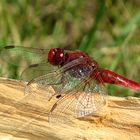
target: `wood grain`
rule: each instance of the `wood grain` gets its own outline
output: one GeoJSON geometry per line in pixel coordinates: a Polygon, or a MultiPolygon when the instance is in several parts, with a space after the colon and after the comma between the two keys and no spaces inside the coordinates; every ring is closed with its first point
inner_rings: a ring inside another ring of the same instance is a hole
{"type": "Polygon", "coordinates": [[[75,119],[73,125],[65,123],[61,125],[53,124],[48,123],[48,113],[54,101],[50,102],[46,102],[46,101],[33,96],[29,97],[24,94],[24,83],[17,81],[8,79],[0,78],[0,139],[9,140],[67,140],[65,139],[74,140],[133,140],[140,140],[140,99],[132,97],[123,98],[115,97],[108,97],[108,104],[95,114],[79,119],[75,119]]]}

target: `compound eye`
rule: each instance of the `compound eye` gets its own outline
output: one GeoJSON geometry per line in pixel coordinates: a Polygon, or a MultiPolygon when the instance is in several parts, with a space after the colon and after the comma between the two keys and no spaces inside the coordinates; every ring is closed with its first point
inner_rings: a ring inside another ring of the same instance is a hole
{"type": "Polygon", "coordinates": [[[62,53],[56,53],[56,59],[59,61],[61,61],[62,57],[63,59],[64,54],[62,53]]]}
{"type": "Polygon", "coordinates": [[[54,59],[55,53],[55,49],[50,49],[49,53],[48,54],[48,59],[49,63],[54,64],[54,59]]]}
{"type": "Polygon", "coordinates": [[[55,55],[55,57],[57,64],[61,64],[63,60],[64,56],[64,51],[62,49],[58,49],[55,55]]]}
{"type": "Polygon", "coordinates": [[[50,64],[55,65],[61,65],[63,63],[64,59],[64,50],[60,48],[56,48],[54,49],[50,49],[49,53],[48,54],[48,60],[50,64]]]}

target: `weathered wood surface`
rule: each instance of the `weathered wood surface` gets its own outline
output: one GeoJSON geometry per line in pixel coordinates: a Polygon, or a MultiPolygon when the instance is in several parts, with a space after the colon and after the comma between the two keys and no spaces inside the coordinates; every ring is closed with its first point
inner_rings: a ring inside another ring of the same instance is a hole
{"type": "Polygon", "coordinates": [[[108,97],[108,102],[107,106],[95,114],[85,117],[82,119],[75,119],[74,124],[72,125],[68,125],[66,124],[62,126],[49,124],[48,122],[47,113],[50,109],[45,105],[49,102],[42,101],[38,102],[39,101],[33,98],[29,99],[25,97],[24,92],[24,84],[18,81],[11,80],[0,78],[0,140],[4,139],[5,140],[64,140],[112,140],[140,140],[140,99],[131,97],[127,98],[108,97]],[[30,99],[31,104],[26,102],[30,99]]]}

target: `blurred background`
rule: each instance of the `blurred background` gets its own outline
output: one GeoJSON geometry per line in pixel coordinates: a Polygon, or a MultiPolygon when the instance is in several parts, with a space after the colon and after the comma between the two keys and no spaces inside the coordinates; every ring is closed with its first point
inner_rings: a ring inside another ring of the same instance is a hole
{"type": "MultiPolygon", "coordinates": [[[[109,69],[114,71],[128,78],[136,81],[140,83],[140,0],[0,0],[0,51],[6,45],[10,44],[21,45],[26,47],[30,47],[47,48],[59,47],[71,50],[75,50],[79,49],[86,52],[98,62],[101,67],[109,69]]],[[[110,95],[121,96],[140,96],[140,93],[127,89],[113,85],[107,85],[108,92],[110,95]]],[[[17,70],[14,70],[14,66],[8,65],[6,73],[3,70],[3,62],[0,65],[0,76],[8,76],[15,79],[18,74],[17,70]]]]}

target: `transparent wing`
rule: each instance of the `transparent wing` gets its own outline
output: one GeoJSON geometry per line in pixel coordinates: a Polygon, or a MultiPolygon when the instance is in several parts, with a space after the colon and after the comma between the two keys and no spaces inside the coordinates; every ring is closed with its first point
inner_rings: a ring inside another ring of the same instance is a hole
{"type": "Polygon", "coordinates": [[[2,50],[0,54],[0,56],[4,61],[12,64],[16,66],[20,66],[18,65],[25,66],[27,62],[28,65],[33,64],[41,63],[46,62],[47,62],[48,49],[38,48],[33,48],[18,46],[8,45],[10,46],[5,46],[2,50]]]}
{"type": "MultiPolygon", "coordinates": [[[[75,60],[71,62],[70,62],[57,70],[58,71],[54,71],[45,75],[40,76],[30,81],[27,85],[25,89],[25,93],[33,95],[35,94],[39,94],[43,96],[44,97],[46,90],[47,92],[50,88],[51,87],[55,90],[54,94],[53,94],[49,94],[48,98],[47,98],[48,100],[55,94],[57,94],[57,95],[62,93],[62,94],[69,91],[70,90],[74,89],[76,86],[80,84],[81,80],[85,78],[84,75],[81,79],[81,76],[80,78],[73,74],[73,69],[75,66],[78,70],[79,67],[79,71],[77,72],[81,72],[81,67],[83,68],[84,63],[87,58],[80,58],[75,60]],[[80,68],[79,64],[83,64],[82,65],[80,68]]],[[[88,74],[86,74],[86,77],[89,77],[92,70],[91,66],[85,65],[85,67],[89,69],[88,74]]],[[[81,75],[79,76],[83,75],[80,73],[81,75]]]]}
{"type": "Polygon", "coordinates": [[[33,96],[39,95],[39,96],[44,98],[45,96],[46,100],[50,100],[53,95],[59,94],[59,93],[63,87],[62,74],[60,73],[58,73],[54,71],[55,72],[49,73],[46,75],[41,76],[36,78],[32,80],[26,85],[25,90],[25,94],[28,94],[30,96],[35,95],[33,96]]]}
{"type": "Polygon", "coordinates": [[[75,90],[73,90],[67,94],[66,94],[55,103],[50,111],[49,116],[49,122],[54,123],[59,123],[57,124],[66,123],[72,123],[73,119],[79,117],[83,117],[90,114],[95,112],[101,108],[106,104],[106,92],[103,86],[103,85],[96,84],[94,80],[90,78],[89,78],[85,81],[88,81],[88,84],[83,81],[76,88],[75,86],[75,90]]]}
{"type": "MultiPolygon", "coordinates": [[[[47,79],[47,74],[53,72],[51,71],[55,71],[58,70],[59,72],[56,73],[64,73],[66,71],[70,71],[70,70],[74,68],[72,67],[76,67],[76,70],[78,65],[78,68],[81,63],[83,65],[81,66],[83,69],[83,66],[86,70],[87,66],[89,69],[89,73],[86,74],[86,76],[89,75],[92,70],[91,66],[86,65],[85,67],[84,65],[86,64],[87,58],[80,58],[75,60],[74,60],[69,63],[65,65],[61,68],[59,68],[59,70],[58,69],[58,67],[54,67],[54,66],[48,63],[33,64],[28,66],[22,73],[20,79],[25,81],[29,81],[28,82],[33,79],[43,75],[46,75],[43,80],[43,78],[41,78],[41,81],[44,80],[44,82],[46,77],[47,79]]],[[[75,72],[74,70],[73,74],[75,72]]]]}
{"type": "Polygon", "coordinates": [[[72,91],[67,94],[63,94],[65,95],[59,99],[52,107],[48,116],[48,121],[53,124],[67,124],[72,123],[73,118],[74,120],[75,114],[75,109],[77,101],[77,97],[81,94],[77,92],[79,91],[75,89],[75,90],[72,91]]]}
{"type": "MultiPolygon", "coordinates": [[[[74,76],[72,72],[71,74],[71,69],[76,66],[79,66],[80,63],[84,64],[84,63],[86,59],[84,58],[80,58],[82,59],[75,60],[69,63],[63,67],[57,70],[58,71],[52,71],[54,72],[41,76],[40,76],[30,81],[27,85],[25,89],[25,93],[27,93],[24,98],[17,102],[16,104],[24,103],[25,107],[26,108],[30,108],[30,105],[35,105],[38,107],[37,105],[39,104],[39,106],[41,105],[43,109],[39,108],[39,110],[43,110],[41,114],[38,115],[44,116],[44,114],[47,114],[47,108],[46,110],[44,109],[46,106],[46,109],[49,102],[46,101],[49,100],[55,95],[61,95],[59,94],[63,95],[59,97],[63,97],[65,94],[70,95],[69,92],[74,90],[76,86],[80,84],[81,80],[81,79],[74,76]]],[[[28,126],[31,122],[32,123],[33,120],[32,120],[28,122],[30,123],[26,123],[28,126]]],[[[12,109],[7,109],[10,110],[12,109]]]]}
{"type": "Polygon", "coordinates": [[[103,85],[101,84],[96,84],[94,80],[93,79],[90,83],[90,88],[88,85],[84,88],[88,88],[88,90],[84,90],[80,96],[78,98],[75,109],[76,111],[76,116],[79,117],[83,117],[90,114],[95,112],[102,108],[106,103],[106,91],[103,85]]]}
{"type": "MultiPolygon", "coordinates": [[[[97,107],[97,105],[96,104],[94,108],[90,109],[86,107],[87,101],[89,102],[90,105],[91,101],[88,101],[89,95],[87,93],[91,92],[92,94],[93,89],[98,93],[100,94],[100,90],[98,92],[96,88],[89,88],[90,90],[86,90],[89,89],[87,87],[92,79],[91,80],[90,76],[92,72],[92,68],[91,66],[87,64],[87,58],[79,58],[65,65],[57,70],[42,76],[40,76],[30,81],[27,85],[25,89],[25,93],[27,93],[26,97],[23,100],[26,102],[31,101],[35,102],[36,98],[41,102],[42,100],[46,102],[47,105],[47,100],[51,100],[54,95],[61,95],[60,97],[58,101],[53,106],[50,112],[49,119],[50,122],[57,122],[63,120],[64,117],[61,117],[65,114],[69,115],[68,114],[72,113],[72,117],[78,117],[83,116],[95,111],[95,107],[97,107]],[[84,75],[85,73],[85,68],[86,70],[86,76],[84,75]],[[75,75],[74,70],[76,70],[76,74],[75,75]],[[83,102],[83,101],[84,99],[87,99],[83,102]],[[87,109],[89,110],[87,113],[87,109]]],[[[97,101],[101,99],[100,97],[97,101]]],[[[65,119],[68,118],[66,116],[65,119]]],[[[101,106],[102,105],[98,106],[101,107],[101,106]]]]}
{"type": "Polygon", "coordinates": [[[54,67],[54,66],[48,63],[43,63],[39,64],[36,64],[30,65],[25,69],[24,70],[21,75],[20,77],[20,81],[21,80],[28,82],[31,81],[31,80],[43,75],[45,75],[52,72],[52,71],[56,71],[58,68],[59,67],[54,67]]]}

